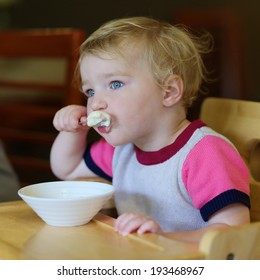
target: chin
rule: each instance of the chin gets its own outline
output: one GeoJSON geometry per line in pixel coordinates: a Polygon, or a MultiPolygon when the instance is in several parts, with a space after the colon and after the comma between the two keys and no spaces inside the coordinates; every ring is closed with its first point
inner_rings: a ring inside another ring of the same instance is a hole
{"type": "Polygon", "coordinates": [[[110,145],[114,147],[124,145],[130,142],[131,141],[123,141],[123,139],[114,139],[114,137],[110,137],[107,135],[102,135],[102,136],[110,145]]]}

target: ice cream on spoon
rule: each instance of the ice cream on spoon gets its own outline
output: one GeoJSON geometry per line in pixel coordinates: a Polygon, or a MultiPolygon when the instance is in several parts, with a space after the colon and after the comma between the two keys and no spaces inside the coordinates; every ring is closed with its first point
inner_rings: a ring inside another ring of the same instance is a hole
{"type": "Polygon", "coordinates": [[[99,127],[103,126],[108,127],[110,124],[111,119],[110,115],[102,111],[94,111],[90,113],[87,118],[87,122],[86,124],[91,127],[99,127]]]}

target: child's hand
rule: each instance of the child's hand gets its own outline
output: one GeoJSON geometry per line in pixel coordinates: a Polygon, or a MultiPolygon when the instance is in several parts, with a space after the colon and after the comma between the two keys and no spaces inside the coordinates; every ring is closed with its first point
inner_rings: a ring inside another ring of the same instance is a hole
{"type": "Polygon", "coordinates": [[[86,107],[78,105],[70,105],[65,107],[64,107],[57,112],[56,113],[53,120],[53,124],[55,128],[59,131],[76,132],[82,129],[83,130],[89,129],[89,127],[85,126],[85,127],[80,124],[84,122],[85,122],[87,117],[86,107]]]}
{"type": "Polygon", "coordinates": [[[122,214],[118,217],[115,223],[115,231],[116,231],[123,235],[126,235],[134,231],[135,231],[139,234],[142,234],[146,232],[157,233],[162,233],[162,230],[160,226],[150,217],[142,214],[134,213],[128,213],[130,212],[122,214]]]}

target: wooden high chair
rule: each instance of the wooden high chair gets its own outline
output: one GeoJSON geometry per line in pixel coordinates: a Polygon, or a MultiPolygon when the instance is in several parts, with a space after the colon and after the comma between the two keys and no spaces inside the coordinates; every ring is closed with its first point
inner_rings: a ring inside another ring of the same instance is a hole
{"type": "Polygon", "coordinates": [[[211,230],[205,233],[202,238],[199,244],[199,258],[203,259],[220,260],[260,260],[260,222],[253,222],[253,223],[246,225],[225,229],[211,230]]]}
{"type": "Polygon", "coordinates": [[[62,107],[68,104],[78,104],[82,103],[81,95],[73,82],[74,71],[78,60],[78,48],[84,40],[86,35],[84,31],[75,29],[62,28],[60,29],[48,29],[14,30],[0,31],[0,137],[5,145],[6,151],[14,168],[17,173],[22,185],[56,179],[50,169],[49,160],[50,147],[57,133],[53,128],[52,121],[55,112],[62,107]]]}
{"type": "Polygon", "coordinates": [[[223,230],[210,231],[205,234],[200,245],[200,249],[206,253],[207,258],[215,258],[220,259],[224,258],[237,259],[260,259],[260,125],[260,103],[251,101],[210,97],[204,100],[201,110],[200,119],[213,129],[230,139],[236,147],[250,170],[251,176],[250,188],[251,204],[250,214],[251,218],[251,224],[229,229],[223,230]]]}

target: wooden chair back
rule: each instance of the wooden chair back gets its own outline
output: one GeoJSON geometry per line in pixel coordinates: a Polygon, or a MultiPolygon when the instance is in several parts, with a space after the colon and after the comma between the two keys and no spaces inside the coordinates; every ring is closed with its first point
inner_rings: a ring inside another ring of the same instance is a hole
{"type": "Polygon", "coordinates": [[[239,227],[235,227],[218,230],[211,230],[205,233],[200,242],[199,247],[199,251],[203,254],[205,259],[216,260],[260,260],[260,222],[256,222],[248,225],[244,225],[239,227]]]}
{"type": "Polygon", "coordinates": [[[202,105],[201,110],[200,119],[213,129],[222,134],[232,141],[232,142],[237,148],[243,158],[249,169],[251,174],[251,181],[250,186],[251,190],[251,208],[250,213],[252,222],[260,221],[260,127],[260,102],[247,101],[243,100],[210,97],[205,99],[202,105]]]}
{"type": "Polygon", "coordinates": [[[49,157],[50,147],[56,134],[52,124],[52,120],[55,113],[58,109],[68,104],[78,104],[82,103],[81,95],[73,83],[73,76],[78,60],[78,48],[85,39],[86,33],[82,30],[64,28],[54,29],[12,30],[0,31],[0,137],[5,145],[6,151],[14,168],[18,175],[22,185],[37,182],[50,180],[55,178],[52,174],[49,164],[49,157]]]}

